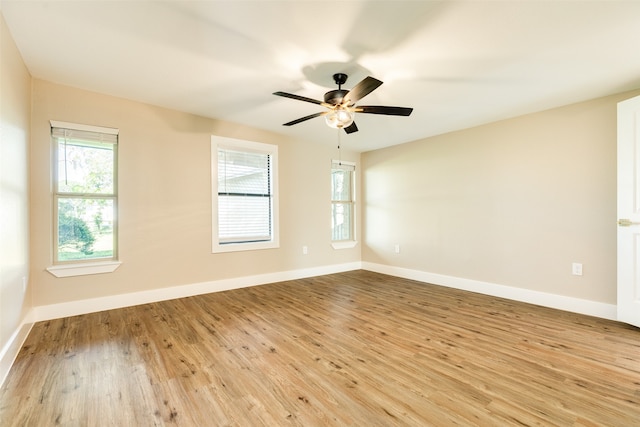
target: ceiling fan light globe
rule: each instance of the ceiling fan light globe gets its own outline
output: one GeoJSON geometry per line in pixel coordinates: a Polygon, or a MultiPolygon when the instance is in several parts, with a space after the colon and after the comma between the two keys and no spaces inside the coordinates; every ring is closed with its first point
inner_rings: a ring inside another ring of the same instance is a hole
{"type": "Polygon", "coordinates": [[[326,124],[330,127],[338,129],[346,128],[352,124],[354,120],[354,114],[346,110],[338,109],[326,115],[325,118],[326,124]]]}

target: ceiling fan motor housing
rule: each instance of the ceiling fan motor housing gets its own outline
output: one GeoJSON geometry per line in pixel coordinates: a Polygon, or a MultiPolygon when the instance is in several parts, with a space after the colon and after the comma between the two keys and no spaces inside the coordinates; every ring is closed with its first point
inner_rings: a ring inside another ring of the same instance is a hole
{"type": "Polygon", "coordinates": [[[326,93],[325,92],[324,98],[324,102],[330,104],[335,105],[337,105],[341,104],[343,99],[349,91],[350,90],[345,90],[340,89],[336,90],[333,90],[326,93]]]}

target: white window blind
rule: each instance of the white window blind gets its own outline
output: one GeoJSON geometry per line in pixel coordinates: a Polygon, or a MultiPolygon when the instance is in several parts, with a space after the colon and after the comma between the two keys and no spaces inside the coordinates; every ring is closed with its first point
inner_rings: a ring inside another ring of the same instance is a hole
{"type": "Polygon", "coordinates": [[[279,248],[278,192],[278,145],[268,144],[213,135],[211,139],[212,218],[212,252],[216,253],[279,248]]]}
{"type": "MultiPolygon", "coordinates": [[[[78,141],[83,142],[96,142],[116,144],[118,141],[118,133],[106,133],[94,131],[74,129],[54,127],[51,128],[52,137],[63,138],[70,142],[78,141]]],[[[104,127],[99,129],[105,129],[104,127]]]]}
{"type": "Polygon", "coordinates": [[[332,160],[332,169],[336,169],[348,171],[355,171],[355,164],[354,164],[350,162],[345,162],[336,160],[332,160]]]}
{"type": "Polygon", "coordinates": [[[271,154],[241,151],[232,149],[218,148],[218,235],[220,244],[269,241],[272,239],[272,215],[271,154]]]}

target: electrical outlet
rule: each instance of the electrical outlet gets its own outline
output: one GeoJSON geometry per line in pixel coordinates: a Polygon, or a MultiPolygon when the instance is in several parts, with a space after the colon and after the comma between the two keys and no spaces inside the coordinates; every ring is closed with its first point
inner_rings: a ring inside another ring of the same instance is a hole
{"type": "Polygon", "coordinates": [[[400,252],[400,246],[399,244],[395,244],[394,247],[394,252],[397,254],[401,253],[400,252]]]}
{"type": "Polygon", "coordinates": [[[581,263],[572,263],[572,273],[573,275],[582,276],[583,274],[582,267],[583,267],[581,263]]]}
{"type": "Polygon", "coordinates": [[[308,253],[308,248],[307,246],[303,246],[302,249],[302,251],[303,255],[307,255],[308,253]]]}
{"type": "Polygon", "coordinates": [[[22,292],[25,293],[27,288],[27,279],[24,275],[22,278],[22,292]]]}

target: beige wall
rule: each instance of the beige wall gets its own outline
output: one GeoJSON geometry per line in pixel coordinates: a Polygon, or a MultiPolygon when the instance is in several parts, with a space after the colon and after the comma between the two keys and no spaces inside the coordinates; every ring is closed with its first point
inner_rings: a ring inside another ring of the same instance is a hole
{"type": "MultiPolygon", "coordinates": [[[[34,302],[37,306],[223,279],[304,269],[360,261],[360,247],[335,251],[330,244],[330,161],[337,153],[333,145],[322,146],[232,124],[33,79],[32,147],[32,245],[31,274],[34,287],[34,302]],[[50,182],[51,173],[49,123],[50,119],[120,129],[119,152],[119,255],[123,265],[113,273],[65,278],[56,278],[45,270],[51,264],[52,226],[50,182]],[[280,249],[215,254],[211,254],[210,138],[212,134],[279,145],[280,215],[280,249]],[[309,255],[302,255],[302,245],[309,246],[309,255]]],[[[343,158],[359,162],[359,154],[345,152],[343,158]]]]}
{"type": "MultiPolygon", "coordinates": [[[[215,280],[353,262],[364,261],[601,302],[615,305],[616,102],[634,94],[617,95],[362,154],[363,248],[336,251],[329,246],[329,201],[328,168],[335,149],[227,123],[45,82],[34,79],[32,127],[32,244],[31,271],[35,306],[215,280]],[[57,279],[44,270],[51,264],[51,219],[49,119],[120,128],[120,257],[124,264],[114,273],[57,279]],[[209,142],[212,134],[278,144],[280,148],[281,249],[242,253],[210,254],[211,230],[209,142]],[[583,263],[584,276],[571,276],[571,262],[583,263]],[[401,254],[392,253],[395,244],[401,244],[401,254]],[[302,245],[309,246],[309,255],[301,255],[302,245]]],[[[345,158],[358,161],[357,153],[346,153],[345,158]]]]}
{"type": "MultiPolygon", "coordinates": [[[[29,259],[29,190],[28,186],[29,152],[29,136],[31,77],[25,66],[5,23],[3,18],[0,14],[0,350],[4,349],[11,337],[24,320],[31,305],[29,289],[23,292],[23,280],[28,281],[29,259]]],[[[0,366],[0,383],[4,370],[4,366],[0,366]]]]}
{"type": "Polygon", "coordinates": [[[430,138],[403,145],[362,154],[364,208],[364,230],[363,261],[612,304],[616,304],[616,102],[639,94],[635,92],[607,97],[430,138]],[[572,262],[583,263],[584,276],[571,275],[572,262]],[[395,243],[402,245],[400,254],[393,253],[395,243]]]}

